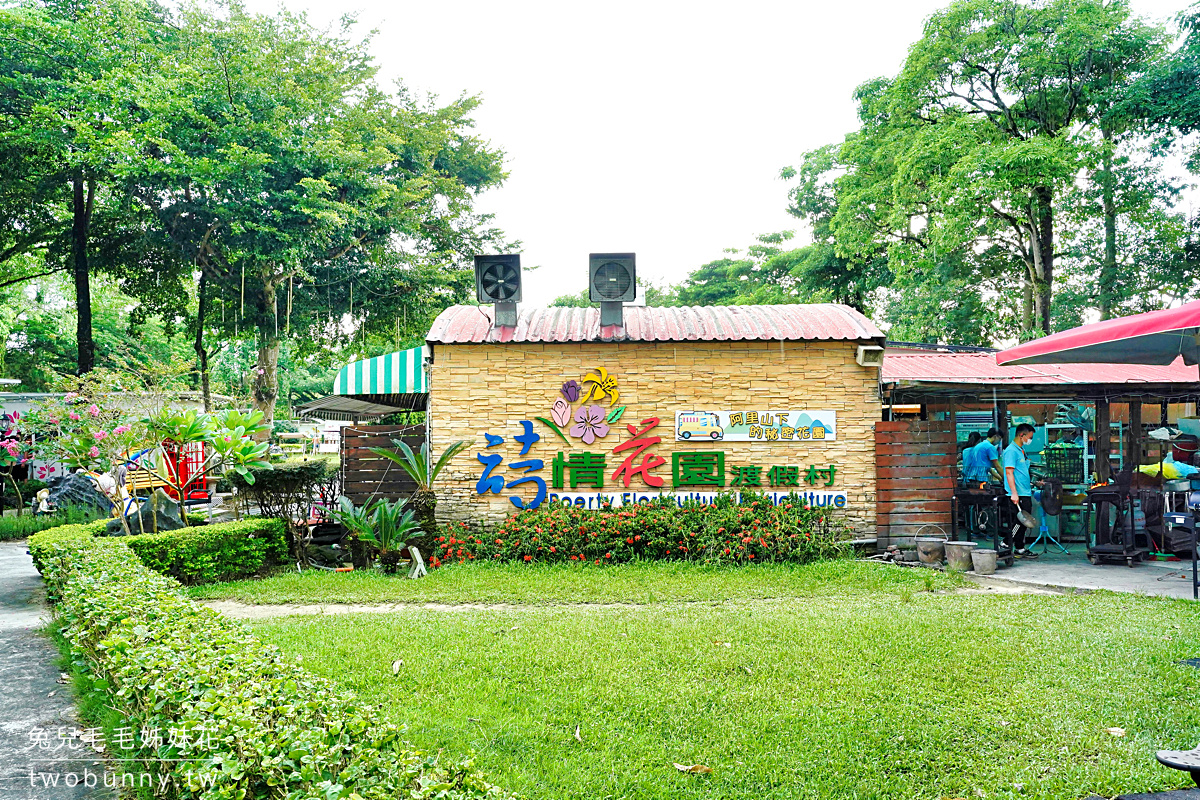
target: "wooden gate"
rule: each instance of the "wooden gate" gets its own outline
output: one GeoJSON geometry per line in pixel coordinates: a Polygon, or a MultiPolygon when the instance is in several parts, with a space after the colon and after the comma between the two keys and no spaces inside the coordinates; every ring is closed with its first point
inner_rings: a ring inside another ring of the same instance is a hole
{"type": "Polygon", "coordinates": [[[393,462],[371,451],[371,446],[396,450],[393,439],[401,440],[415,452],[419,452],[425,441],[425,426],[400,426],[372,425],[368,426],[349,426],[341,428],[342,493],[358,506],[380,498],[391,501],[407,498],[415,489],[415,483],[393,462]]]}
{"type": "Polygon", "coordinates": [[[877,524],[878,546],[881,550],[892,544],[909,547],[918,533],[937,535],[939,530],[925,526],[937,526],[949,536],[951,529],[952,499],[957,476],[957,444],[953,424],[947,421],[902,420],[875,422],[877,486],[877,524]]]}

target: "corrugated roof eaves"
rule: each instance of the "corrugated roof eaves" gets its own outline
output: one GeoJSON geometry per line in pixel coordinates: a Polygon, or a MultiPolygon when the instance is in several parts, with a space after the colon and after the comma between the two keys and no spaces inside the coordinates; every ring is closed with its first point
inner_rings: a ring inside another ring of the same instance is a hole
{"type": "Polygon", "coordinates": [[[876,339],[882,336],[872,323],[853,310],[832,304],[778,306],[652,307],[626,306],[624,328],[600,328],[598,308],[522,308],[516,328],[492,328],[493,308],[485,306],[457,306],[444,310],[431,326],[427,339],[434,343],[575,342],[607,340],[644,341],[819,340],[853,340],[876,339]]]}

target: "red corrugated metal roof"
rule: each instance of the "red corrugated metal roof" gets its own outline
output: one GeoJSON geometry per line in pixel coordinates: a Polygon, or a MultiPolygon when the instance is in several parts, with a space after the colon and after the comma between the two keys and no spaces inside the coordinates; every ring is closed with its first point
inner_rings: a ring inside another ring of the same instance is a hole
{"type": "Polygon", "coordinates": [[[804,305],[764,305],[689,307],[653,307],[625,306],[624,312],[625,327],[600,326],[598,308],[527,308],[520,310],[517,327],[493,329],[493,309],[489,306],[454,306],[442,312],[433,324],[426,339],[431,343],[566,342],[616,341],[771,340],[863,340],[882,339],[884,335],[869,319],[850,307],[836,304],[808,304],[804,305]]]}
{"type": "Polygon", "coordinates": [[[1197,383],[1200,379],[1197,366],[1185,366],[1180,359],[1170,366],[1109,364],[1052,364],[1005,366],[998,365],[994,354],[986,353],[886,353],[880,380],[889,383],[900,382],[1026,384],[1056,385],[1073,384],[1138,384],[1197,383]]]}

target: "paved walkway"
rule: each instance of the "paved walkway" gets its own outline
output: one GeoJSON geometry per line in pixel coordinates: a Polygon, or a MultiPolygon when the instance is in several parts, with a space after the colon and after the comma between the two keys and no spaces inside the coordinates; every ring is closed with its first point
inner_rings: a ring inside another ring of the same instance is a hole
{"type": "Polygon", "coordinates": [[[54,751],[31,745],[34,739],[46,736],[57,745],[59,733],[68,736],[80,727],[73,705],[70,686],[59,682],[58,650],[39,630],[49,618],[43,601],[42,582],[23,543],[0,543],[0,685],[5,688],[0,694],[0,797],[8,800],[97,800],[114,796],[103,788],[104,762],[94,756],[75,738],[54,751]]]}
{"type": "Polygon", "coordinates": [[[1042,554],[1035,560],[1020,560],[1011,568],[999,567],[994,578],[1031,586],[1067,589],[1093,590],[1104,589],[1121,592],[1186,599],[1192,599],[1191,563],[1150,561],[1139,563],[1131,568],[1123,564],[1092,565],[1086,560],[1084,544],[1068,545],[1071,555],[1050,553],[1042,554]]]}

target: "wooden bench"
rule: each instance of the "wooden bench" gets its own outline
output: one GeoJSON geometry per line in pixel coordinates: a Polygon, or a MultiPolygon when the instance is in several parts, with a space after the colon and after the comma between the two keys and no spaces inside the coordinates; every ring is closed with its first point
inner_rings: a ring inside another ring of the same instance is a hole
{"type": "Polygon", "coordinates": [[[126,489],[131,496],[144,492],[151,495],[158,488],[168,489],[172,488],[170,484],[159,477],[152,471],[143,469],[129,470],[126,475],[126,489]]]}

